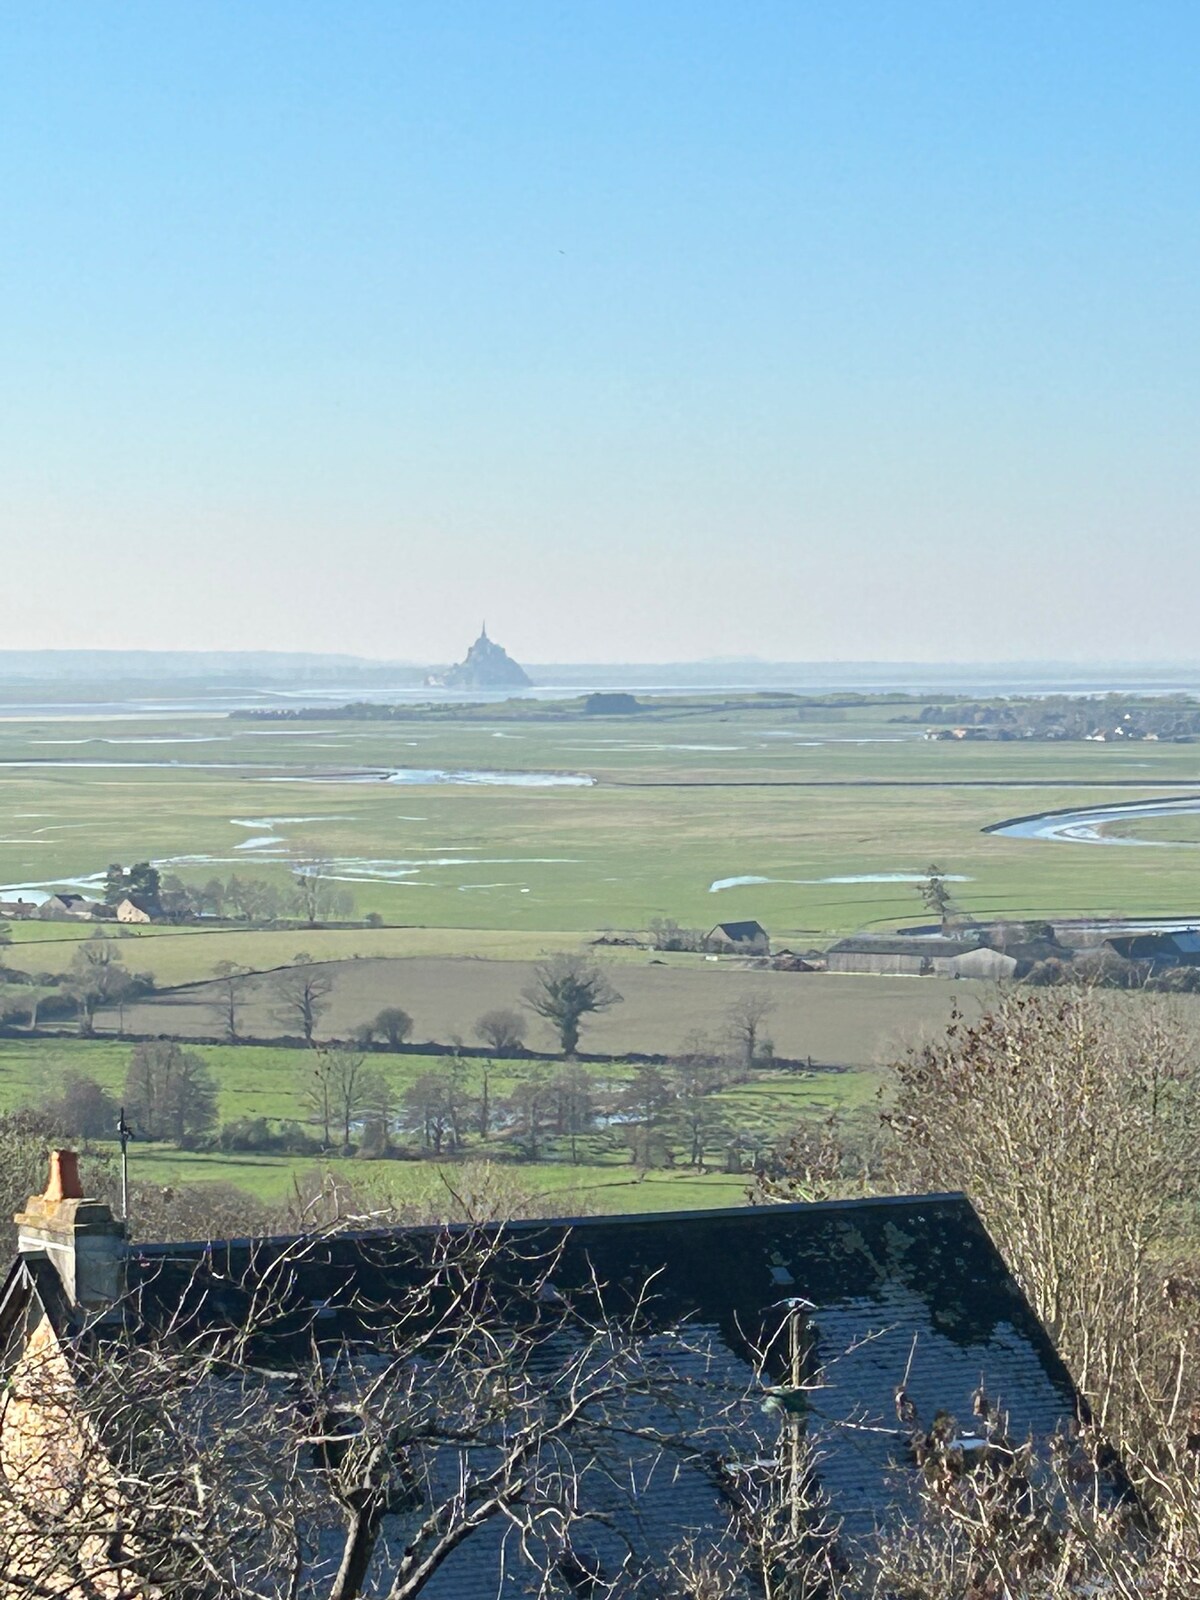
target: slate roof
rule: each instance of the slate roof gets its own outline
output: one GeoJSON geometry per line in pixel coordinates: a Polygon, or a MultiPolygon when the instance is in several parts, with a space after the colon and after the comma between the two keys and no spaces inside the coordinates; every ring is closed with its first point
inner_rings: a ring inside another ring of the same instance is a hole
{"type": "MultiPolygon", "coordinates": [[[[702,1364],[696,1341],[708,1349],[708,1391],[746,1395],[738,1423],[748,1453],[762,1453],[764,1425],[747,1338],[759,1336],[790,1296],[810,1301],[816,1363],[829,1365],[827,1386],[814,1395],[809,1426],[819,1437],[821,1480],[848,1539],[865,1538],[914,1477],[906,1458],[907,1436],[897,1425],[893,1394],[912,1355],[907,1388],[922,1418],[943,1409],[966,1421],[981,1375],[990,1394],[1009,1415],[1011,1437],[1048,1436],[1075,1419],[1080,1405],[1068,1374],[965,1196],[948,1195],[647,1216],[508,1224],[505,1235],[543,1250],[563,1242],[563,1258],[554,1280],[563,1290],[584,1285],[593,1271],[606,1283],[636,1290],[657,1272],[653,1320],[664,1338],[686,1323],[687,1349],[680,1343],[681,1365],[702,1364]]],[[[322,1307],[321,1338],[361,1338],[365,1329],[352,1295],[379,1308],[405,1292],[440,1229],[334,1236],[307,1244],[291,1280],[299,1338],[308,1340],[313,1305],[322,1307]]],[[[238,1317],[238,1281],[262,1274],[291,1241],[141,1246],[133,1262],[132,1283],[144,1322],[151,1327],[178,1316],[181,1301],[203,1287],[209,1313],[238,1317]]],[[[686,1528],[719,1528],[726,1522],[717,1487],[701,1470],[664,1467],[638,1500],[639,1527],[626,1532],[652,1554],[673,1547],[686,1528]]],[[[429,1591],[434,1600],[520,1592],[518,1577],[496,1589],[500,1530],[475,1535],[450,1560],[429,1591]]]]}
{"type": "Polygon", "coordinates": [[[1110,936],[1104,940],[1104,945],[1126,960],[1146,960],[1173,961],[1179,954],[1179,948],[1172,934],[1148,932],[1139,934],[1110,936]]]}
{"type": "Polygon", "coordinates": [[[1140,960],[1175,961],[1181,957],[1193,957],[1200,954],[1200,937],[1193,929],[1179,932],[1143,932],[1138,934],[1109,936],[1103,943],[1125,959],[1140,960]]]}
{"type": "MultiPolygon", "coordinates": [[[[760,1459],[778,1437],[778,1423],[761,1413],[762,1387],[747,1343],[780,1326],[789,1300],[808,1302],[808,1331],[826,1382],[807,1399],[805,1427],[819,1450],[819,1476],[847,1541],[867,1540],[892,1506],[915,1504],[916,1472],[908,1456],[908,1432],[898,1424],[893,1395],[908,1369],[907,1390],[926,1426],[939,1409],[958,1417],[969,1432],[972,1395],[980,1381],[1009,1419],[1010,1438],[1045,1438],[1070,1426],[1082,1407],[1068,1374],[966,1197],[953,1194],[640,1216],[509,1223],[498,1227],[507,1242],[538,1257],[561,1245],[553,1283],[565,1293],[586,1287],[593,1274],[614,1293],[637,1293],[654,1274],[653,1336],[670,1355],[700,1424],[718,1407],[728,1408],[726,1456],[760,1459]]],[[[321,1237],[135,1246],[129,1276],[134,1333],[243,1320],[255,1288],[288,1260],[286,1304],[271,1334],[270,1366],[287,1366],[289,1347],[299,1359],[314,1339],[365,1351],[370,1346],[371,1322],[411,1290],[447,1229],[407,1229],[321,1237]]],[[[594,1472],[588,1480],[591,1509],[612,1519],[612,1527],[594,1526],[595,1557],[619,1563],[628,1543],[653,1570],[689,1531],[719,1538],[729,1519],[718,1477],[696,1460],[680,1464],[656,1446],[632,1440],[617,1472],[594,1472]],[[623,1477],[640,1482],[637,1497],[611,1489],[623,1477]]],[[[425,1591],[432,1600],[515,1600],[530,1579],[499,1520],[476,1531],[456,1550],[425,1591]]],[[[387,1592],[388,1551],[403,1549],[406,1523],[391,1516],[372,1573],[370,1593],[387,1592]]],[[[64,1313],[53,1297],[53,1270],[35,1260],[17,1268],[57,1324],[64,1313]]],[[[19,1298],[16,1276],[10,1276],[6,1302],[19,1298]]]]}
{"type": "Polygon", "coordinates": [[[708,937],[712,937],[717,934],[722,934],[734,942],[756,942],[767,938],[767,932],[756,919],[718,923],[711,931],[708,937]]]}
{"type": "Polygon", "coordinates": [[[969,953],[985,947],[980,941],[966,941],[937,936],[884,936],[860,935],[843,939],[830,946],[829,954],[862,954],[952,957],[969,953]]]}

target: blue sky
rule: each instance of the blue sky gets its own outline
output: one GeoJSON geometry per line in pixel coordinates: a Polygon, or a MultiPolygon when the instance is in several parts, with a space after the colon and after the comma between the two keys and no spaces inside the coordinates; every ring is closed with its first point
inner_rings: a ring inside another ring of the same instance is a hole
{"type": "Polygon", "coordinates": [[[0,492],[8,645],[325,649],[430,660],[456,656],[482,616],[517,655],[536,660],[666,659],[744,653],[790,659],[1197,658],[1194,597],[1200,577],[1200,99],[1195,89],[1200,10],[1194,3],[861,3],[539,3],[65,0],[42,6],[0,4],[0,339],[4,353],[0,492]]]}

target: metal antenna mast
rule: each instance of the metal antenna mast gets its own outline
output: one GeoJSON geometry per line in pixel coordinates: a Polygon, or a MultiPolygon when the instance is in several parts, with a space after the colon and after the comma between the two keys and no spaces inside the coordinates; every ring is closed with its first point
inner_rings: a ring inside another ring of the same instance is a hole
{"type": "Polygon", "coordinates": [[[125,1117],[125,1107],[120,1108],[117,1130],[120,1144],[121,1160],[121,1199],[122,1219],[127,1221],[129,1213],[128,1208],[128,1144],[133,1135],[125,1117]]]}

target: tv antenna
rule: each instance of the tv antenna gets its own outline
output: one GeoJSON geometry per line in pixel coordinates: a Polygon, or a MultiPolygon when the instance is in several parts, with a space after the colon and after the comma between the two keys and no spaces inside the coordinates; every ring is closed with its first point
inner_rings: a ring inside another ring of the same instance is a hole
{"type": "Polygon", "coordinates": [[[126,1120],[125,1109],[122,1105],[119,1112],[117,1131],[120,1144],[121,1162],[121,1200],[122,1220],[128,1221],[128,1143],[134,1135],[126,1120]]]}

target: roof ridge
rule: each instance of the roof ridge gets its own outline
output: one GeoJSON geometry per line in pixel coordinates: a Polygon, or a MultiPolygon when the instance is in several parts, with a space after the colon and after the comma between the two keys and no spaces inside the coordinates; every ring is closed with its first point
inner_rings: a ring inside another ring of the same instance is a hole
{"type": "Polygon", "coordinates": [[[945,1191],[928,1194],[873,1196],[685,1210],[564,1217],[521,1218],[504,1221],[406,1224],[385,1228],[248,1236],[224,1239],[137,1243],[130,1246],[131,1254],[151,1259],[184,1251],[205,1252],[210,1250],[271,1245],[315,1244],[327,1240],[331,1242],[376,1241],[411,1236],[463,1233],[472,1230],[527,1233],[549,1228],[589,1229],[599,1227],[656,1224],[667,1226],[696,1221],[761,1221],[768,1217],[845,1211],[858,1213],[875,1209],[896,1209],[937,1206],[969,1209],[974,1216],[976,1210],[964,1191],[945,1191]]]}

